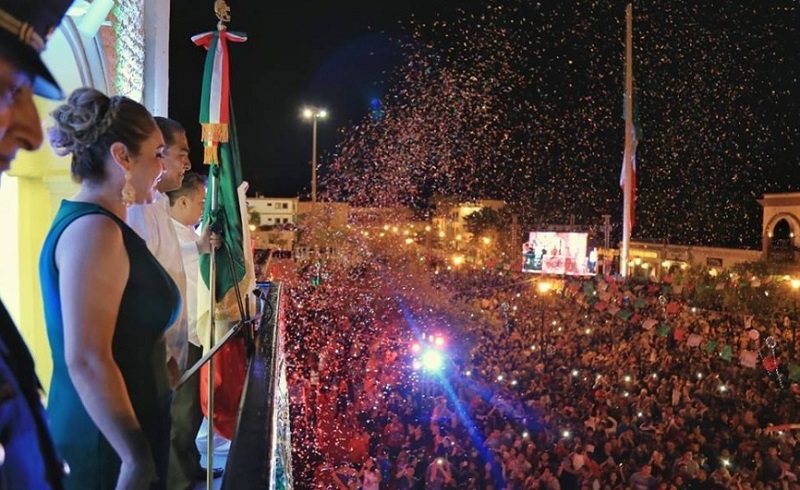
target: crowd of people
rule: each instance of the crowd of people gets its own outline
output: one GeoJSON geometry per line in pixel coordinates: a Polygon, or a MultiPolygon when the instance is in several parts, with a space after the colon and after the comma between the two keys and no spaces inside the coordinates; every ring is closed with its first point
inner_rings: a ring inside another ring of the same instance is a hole
{"type": "Polygon", "coordinates": [[[738,314],[698,310],[687,306],[669,284],[617,281],[612,278],[558,280],[547,293],[528,275],[508,271],[428,269],[427,273],[373,260],[364,275],[329,264],[330,280],[316,288],[306,276],[291,286],[287,321],[296,477],[300,486],[344,489],[469,488],[478,489],[565,489],[798,488],[797,435],[790,429],[796,418],[799,391],[787,372],[789,338],[781,322],[753,320],[738,314]],[[450,362],[439,376],[414,369],[411,345],[434,328],[449,337],[450,362]]]}
{"type": "MultiPolygon", "coordinates": [[[[609,279],[558,280],[555,289],[539,288],[531,277],[507,270],[457,270],[435,261],[410,261],[363,250],[362,261],[307,264],[287,284],[287,355],[297,488],[378,489],[735,489],[800,488],[796,415],[800,394],[789,365],[794,340],[782,322],[686,307],[680,293],[669,285],[609,279]],[[433,332],[446,338],[449,359],[441,372],[427,371],[415,363],[416,349],[433,332]]],[[[182,182],[189,165],[185,131],[153,117],[143,105],[124,97],[109,97],[93,89],[79,89],[54,111],[49,143],[57,153],[72,157],[71,173],[80,184],[79,194],[61,205],[42,252],[41,275],[54,368],[47,414],[42,407],[33,359],[6,310],[0,305],[0,486],[4,488],[191,488],[201,473],[193,441],[201,421],[196,387],[173,390],[182,371],[203,353],[188,316],[185,261],[214,249],[209,236],[191,234],[203,198],[202,182],[182,182]],[[180,240],[173,219],[187,229],[180,240]],[[170,234],[168,251],[158,239],[170,234]],[[142,215],[141,230],[134,224],[137,211],[142,215]],[[171,212],[177,205],[189,214],[171,212]]],[[[38,149],[44,140],[32,94],[58,99],[64,95],[39,57],[52,30],[72,2],[27,2],[0,0],[0,172],[7,170],[17,151],[38,149]]]]}

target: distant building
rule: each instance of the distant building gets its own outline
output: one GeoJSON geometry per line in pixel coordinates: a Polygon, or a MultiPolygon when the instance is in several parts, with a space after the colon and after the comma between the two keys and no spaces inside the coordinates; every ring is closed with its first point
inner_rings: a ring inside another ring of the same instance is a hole
{"type": "Polygon", "coordinates": [[[295,224],[297,219],[298,209],[298,198],[293,198],[256,197],[252,198],[248,198],[247,202],[251,213],[251,219],[258,215],[258,222],[253,224],[260,226],[270,226],[290,224],[295,224]]]}
{"type": "MultiPolygon", "coordinates": [[[[762,251],[728,248],[631,241],[630,246],[630,253],[629,272],[631,276],[648,277],[655,279],[659,279],[674,272],[678,269],[684,269],[689,266],[703,266],[716,273],[740,263],[759,261],[762,257],[762,251]]],[[[611,250],[617,258],[620,252],[611,250]]]]}
{"type": "Polygon", "coordinates": [[[434,226],[445,239],[450,240],[454,239],[467,241],[472,238],[472,234],[466,230],[466,217],[485,208],[492,209],[498,211],[506,205],[505,201],[499,200],[481,200],[470,202],[455,202],[444,200],[437,203],[437,207],[436,214],[432,221],[434,226]]]}
{"type": "Polygon", "coordinates": [[[762,220],[762,245],[760,250],[753,250],[641,242],[631,241],[630,255],[632,275],[646,276],[660,278],[679,267],[703,266],[713,270],[720,271],[740,263],[763,260],[785,266],[788,274],[800,268],[800,196],[800,192],[765,194],[758,202],[763,207],[762,220]]]}
{"type": "Polygon", "coordinates": [[[763,198],[757,201],[763,207],[762,222],[762,247],[763,257],[768,261],[797,265],[800,257],[797,253],[800,245],[800,193],[795,193],[764,194],[763,198]]]}
{"type": "Polygon", "coordinates": [[[277,198],[257,196],[253,198],[248,198],[247,203],[250,214],[249,221],[251,225],[251,235],[253,242],[253,248],[260,250],[280,251],[289,252],[294,248],[296,240],[295,226],[297,221],[298,199],[294,198],[277,198]]]}
{"type": "MultiPolygon", "coordinates": [[[[309,219],[310,227],[332,230],[354,227],[363,233],[394,234],[431,247],[446,242],[458,248],[473,238],[466,228],[466,217],[485,208],[500,210],[507,204],[500,200],[481,200],[470,202],[459,202],[448,200],[437,202],[435,215],[430,223],[415,220],[411,211],[403,207],[381,208],[354,208],[345,203],[301,202],[295,198],[279,198],[258,197],[248,199],[251,220],[257,216],[258,222],[255,237],[256,247],[287,251],[292,250],[299,256],[329,255],[337,253],[337,248],[329,245],[315,247],[297,234],[296,227],[309,219]]],[[[787,265],[787,273],[794,269],[800,270],[800,192],[793,193],[765,194],[758,202],[763,207],[762,224],[762,246],[760,250],[753,250],[686,245],[632,240],[630,252],[631,275],[656,279],[688,266],[704,266],[712,270],[721,271],[739,263],[763,260],[787,265]]],[[[597,250],[603,271],[609,272],[618,266],[619,248],[601,248],[597,250]]],[[[563,225],[564,231],[576,231],[574,225],[563,225]]]]}

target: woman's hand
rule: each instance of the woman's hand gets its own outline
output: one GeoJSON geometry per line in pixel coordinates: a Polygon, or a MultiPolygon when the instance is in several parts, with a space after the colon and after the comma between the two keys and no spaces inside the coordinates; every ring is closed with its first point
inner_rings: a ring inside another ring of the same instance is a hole
{"type": "Polygon", "coordinates": [[[171,390],[174,390],[178,384],[182,375],[178,363],[174,357],[170,357],[167,363],[167,371],[171,390]]]}
{"type": "Polygon", "coordinates": [[[120,469],[120,473],[117,481],[116,490],[148,490],[153,482],[157,481],[156,469],[152,457],[148,457],[128,462],[123,461],[120,469]]]}

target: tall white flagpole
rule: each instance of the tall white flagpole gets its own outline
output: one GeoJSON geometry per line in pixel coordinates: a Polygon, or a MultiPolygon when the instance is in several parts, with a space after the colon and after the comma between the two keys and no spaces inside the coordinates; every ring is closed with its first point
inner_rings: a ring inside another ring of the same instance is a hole
{"type": "Polygon", "coordinates": [[[626,10],[626,59],[625,82],[625,145],[623,167],[624,165],[623,214],[623,230],[622,249],[620,259],[620,272],[622,277],[627,277],[629,273],[630,247],[631,224],[633,200],[633,167],[632,163],[633,125],[632,117],[633,113],[633,81],[632,58],[632,4],[628,4],[626,10]]]}

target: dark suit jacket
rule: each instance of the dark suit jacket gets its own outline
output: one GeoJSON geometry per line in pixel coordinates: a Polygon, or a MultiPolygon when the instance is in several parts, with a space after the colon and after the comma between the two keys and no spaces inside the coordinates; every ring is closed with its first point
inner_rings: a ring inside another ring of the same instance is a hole
{"type": "Polygon", "coordinates": [[[40,398],[41,386],[35,373],[34,360],[4,306],[0,301],[0,444],[6,460],[0,464],[0,490],[45,489],[63,489],[64,467],[54,448],[40,398]]]}

